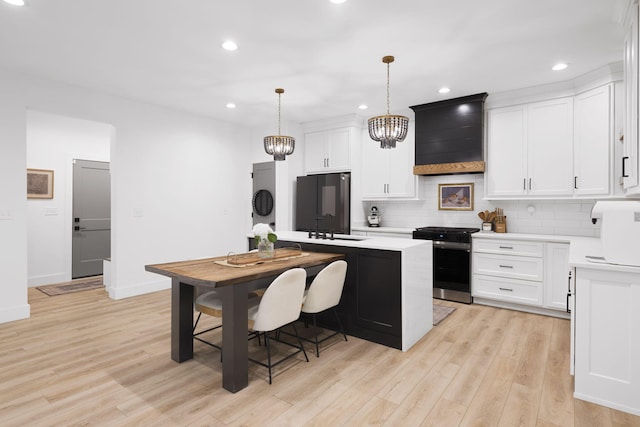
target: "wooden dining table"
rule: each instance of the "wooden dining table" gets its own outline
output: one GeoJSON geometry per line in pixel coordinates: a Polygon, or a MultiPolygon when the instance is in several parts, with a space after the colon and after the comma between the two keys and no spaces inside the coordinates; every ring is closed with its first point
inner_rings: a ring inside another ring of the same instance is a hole
{"type": "Polygon", "coordinates": [[[304,268],[309,276],[313,276],[331,262],[344,258],[343,254],[311,252],[300,252],[298,256],[261,260],[258,264],[242,265],[229,265],[227,256],[149,265],[144,266],[147,271],[170,277],[172,281],[171,302],[171,358],[177,362],[182,362],[193,358],[193,337],[194,287],[218,289],[222,302],[222,340],[222,384],[225,389],[234,393],[248,386],[248,342],[247,338],[248,324],[248,294],[250,290],[268,286],[278,275],[292,268],[304,268]]]}

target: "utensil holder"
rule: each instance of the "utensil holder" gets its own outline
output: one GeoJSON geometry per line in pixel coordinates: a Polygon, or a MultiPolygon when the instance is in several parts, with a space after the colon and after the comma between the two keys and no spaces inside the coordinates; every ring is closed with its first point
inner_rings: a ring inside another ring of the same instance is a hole
{"type": "Polygon", "coordinates": [[[494,225],[494,231],[497,233],[506,233],[506,215],[503,220],[500,222],[496,222],[494,225]]]}

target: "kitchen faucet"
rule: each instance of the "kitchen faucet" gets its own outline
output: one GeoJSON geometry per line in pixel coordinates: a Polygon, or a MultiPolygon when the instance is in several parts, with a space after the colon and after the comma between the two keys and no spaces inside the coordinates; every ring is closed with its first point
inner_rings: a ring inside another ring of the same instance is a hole
{"type": "Polygon", "coordinates": [[[311,230],[308,231],[308,238],[313,238],[315,235],[315,239],[319,239],[322,234],[322,239],[327,240],[327,231],[323,230],[320,234],[319,227],[319,221],[328,219],[329,223],[329,231],[330,235],[329,239],[334,241],[334,232],[332,223],[333,221],[333,215],[329,214],[325,214],[324,216],[319,216],[315,218],[315,232],[311,230]]]}

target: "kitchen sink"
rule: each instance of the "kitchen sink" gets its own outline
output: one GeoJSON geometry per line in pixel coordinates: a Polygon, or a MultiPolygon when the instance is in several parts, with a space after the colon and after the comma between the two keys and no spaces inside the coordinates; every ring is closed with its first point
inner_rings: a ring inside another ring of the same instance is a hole
{"type": "MultiPolygon", "coordinates": [[[[335,234],[333,240],[337,240],[354,241],[361,241],[369,239],[367,237],[355,236],[347,235],[335,236],[335,234]]],[[[327,240],[331,240],[328,237],[327,240]]]]}

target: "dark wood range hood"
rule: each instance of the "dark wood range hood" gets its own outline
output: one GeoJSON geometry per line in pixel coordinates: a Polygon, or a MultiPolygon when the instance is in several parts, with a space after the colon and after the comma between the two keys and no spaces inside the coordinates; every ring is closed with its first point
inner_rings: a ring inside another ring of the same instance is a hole
{"type": "Polygon", "coordinates": [[[409,107],[415,112],[415,163],[413,171],[415,175],[439,175],[463,173],[477,173],[484,172],[485,166],[483,151],[484,119],[484,102],[488,93],[478,94],[409,107]]]}

